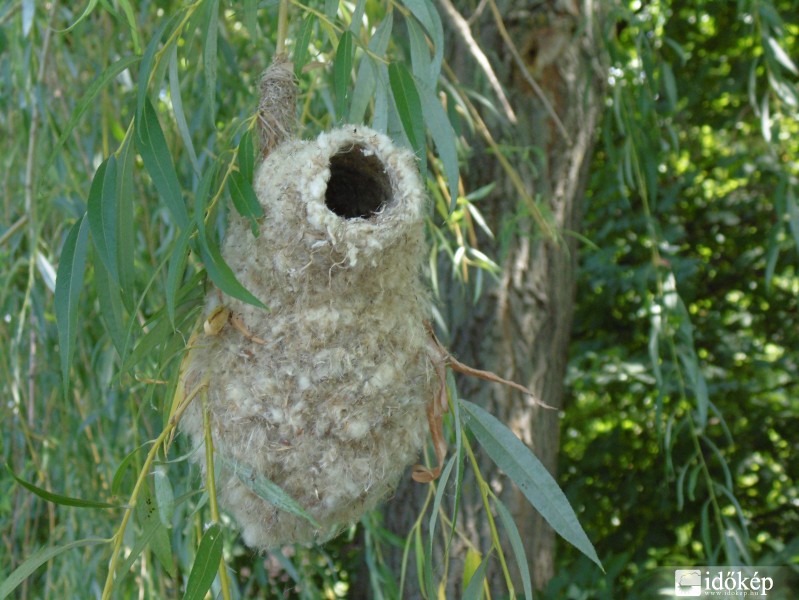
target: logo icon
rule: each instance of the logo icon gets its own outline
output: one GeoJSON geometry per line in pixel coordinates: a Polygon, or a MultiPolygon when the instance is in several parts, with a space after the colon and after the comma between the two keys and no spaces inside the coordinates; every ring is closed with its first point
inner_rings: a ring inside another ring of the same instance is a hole
{"type": "Polygon", "coordinates": [[[698,597],[702,595],[701,576],[701,571],[697,569],[687,570],[678,570],[675,570],[675,595],[679,597],[698,597]]]}

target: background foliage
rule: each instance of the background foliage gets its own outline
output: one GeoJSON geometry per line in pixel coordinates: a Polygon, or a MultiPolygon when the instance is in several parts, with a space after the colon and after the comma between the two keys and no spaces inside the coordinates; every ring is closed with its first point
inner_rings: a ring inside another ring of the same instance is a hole
{"type": "MultiPolygon", "coordinates": [[[[547,597],[648,597],[649,573],[655,566],[678,564],[799,564],[797,461],[797,244],[799,240],[797,48],[799,6],[795,1],[681,2],[611,2],[605,30],[611,64],[609,97],[585,209],[585,246],[569,377],[571,395],[564,414],[561,481],[607,571],[606,575],[565,544],[547,597]]],[[[0,7],[0,107],[3,203],[0,224],[0,384],[2,391],[2,458],[21,479],[79,501],[46,502],[1,471],[0,482],[1,579],[42,548],[79,543],[21,582],[19,597],[99,597],[108,565],[107,540],[119,525],[119,510],[86,508],[93,501],[123,503],[169,414],[181,353],[197,321],[206,272],[217,286],[236,288],[215,252],[226,212],[238,197],[232,173],[246,172],[258,77],[281,40],[278,2],[88,2],[86,7],[24,0],[0,7]],[[116,197],[116,211],[102,200],[116,197]]],[[[492,115],[489,90],[462,90],[452,78],[440,76],[444,25],[427,2],[291,3],[286,39],[301,78],[300,136],[307,137],[342,120],[366,120],[417,151],[436,205],[430,223],[432,278],[468,279],[475,296],[497,265],[470,243],[491,190],[457,190],[458,155],[479,128],[464,102],[471,98],[492,115]],[[452,272],[439,274],[437,254],[451,257],[452,272]]],[[[225,555],[237,597],[281,596],[338,597],[367,582],[388,597],[398,594],[402,576],[381,566],[381,546],[423,544],[421,536],[400,541],[387,534],[379,511],[325,549],[299,550],[256,558],[232,537],[204,527],[209,508],[197,474],[189,468],[181,437],[167,464],[160,456],[140,506],[154,500],[160,511],[137,510],[123,546],[142,552],[120,568],[119,596],[180,597],[196,557],[225,555]]],[[[473,554],[470,573],[479,572],[482,556],[473,554]]]]}

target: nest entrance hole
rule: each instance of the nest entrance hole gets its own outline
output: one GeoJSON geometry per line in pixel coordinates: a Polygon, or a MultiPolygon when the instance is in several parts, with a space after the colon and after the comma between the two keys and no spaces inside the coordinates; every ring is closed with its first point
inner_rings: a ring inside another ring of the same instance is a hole
{"type": "Polygon", "coordinates": [[[391,183],[382,161],[370,150],[361,145],[357,144],[333,154],[330,160],[330,175],[325,194],[325,203],[328,209],[344,219],[369,218],[380,212],[392,200],[391,183]]]}

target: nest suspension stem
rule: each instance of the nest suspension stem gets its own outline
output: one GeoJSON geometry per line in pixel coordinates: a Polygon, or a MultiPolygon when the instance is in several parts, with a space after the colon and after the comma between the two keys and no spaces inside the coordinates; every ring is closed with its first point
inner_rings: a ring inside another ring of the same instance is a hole
{"type": "Polygon", "coordinates": [[[288,14],[289,0],[281,0],[279,5],[276,50],[276,56],[285,52],[285,41],[287,36],[288,24],[288,14]]]}

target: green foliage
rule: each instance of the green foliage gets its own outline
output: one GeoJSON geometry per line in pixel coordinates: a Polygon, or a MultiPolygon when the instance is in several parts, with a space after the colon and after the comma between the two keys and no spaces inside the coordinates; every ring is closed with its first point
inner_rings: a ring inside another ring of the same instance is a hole
{"type": "MultiPolygon", "coordinates": [[[[548,593],[565,597],[652,597],[651,570],[663,565],[736,564],[766,565],[796,563],[796,522],[785,510],[799,493],[795,443],[788,432],[798,425],[794,373],[797,362],[797,246],[792,236],[790,202],[799,174],[797,78],[769,47],[776,44],[795,56],[799,31],[796,2],[742,2],[737,3],[655,2],[634,11],[632,2],[617,13],[619,37],[611,47],[611,97],[594,166],[584,233],[599,249],[585,249],[569,377],[572,399],[566,410],[562,461],[566,490],[609,572],[598,579],[583,560],[582,577],[557,577],[548,593]]],[[[572,567],[574,555],[567,549],[561,560],[572,567]]]]}

